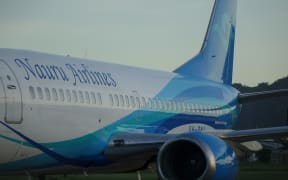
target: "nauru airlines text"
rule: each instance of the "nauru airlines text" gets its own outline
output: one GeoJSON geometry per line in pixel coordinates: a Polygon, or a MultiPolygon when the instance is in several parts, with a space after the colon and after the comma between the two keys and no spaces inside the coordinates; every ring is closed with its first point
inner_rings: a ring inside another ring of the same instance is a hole
{"type": "Polygon", "coordinates": [[[61,80],[65,82],[72,82],[75,87],[79,83],[84,84],[88,84],[100,86],[115,87],[117,86],[117,82],[113,76],[110,72],[101,72],[94,70],[90,70],[88,66],[84,64],[72,64],[66,63],[64,67],[54,65],[42,64],[31,64],[28,58],[17,59],[14,60],[20,69],[25,70],[26,74],[24,78],[27,80],[34,78],[43,80],[47,79],[52,80],[61,80]],[[68,75],[72,73],[72,77],[68,75]],[[70,73],[66,73],[69,71],[70,73]]]}

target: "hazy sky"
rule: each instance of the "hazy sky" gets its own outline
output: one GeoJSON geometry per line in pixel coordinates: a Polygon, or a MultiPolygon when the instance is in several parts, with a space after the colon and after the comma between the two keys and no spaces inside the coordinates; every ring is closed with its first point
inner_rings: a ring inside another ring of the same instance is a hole
{"type": "MultiPolygon", "coordinates": [[[[171,71],[196,54],[200,50],[214,0],[93,0],[0,0],[0,47],[25,49],[78,57],[84,57],[103,61],[168,71],[171,71]]],[[[271,82],[278,78],[288,76],[288,0],[238,0],[238,10],[234,66],[234,82],[239,82],[249,85],[254,85],[262,81],[271,82]]]]}

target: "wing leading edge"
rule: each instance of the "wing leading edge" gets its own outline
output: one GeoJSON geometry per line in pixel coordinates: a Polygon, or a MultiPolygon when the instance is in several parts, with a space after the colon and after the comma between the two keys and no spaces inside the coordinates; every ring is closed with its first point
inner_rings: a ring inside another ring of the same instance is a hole
{"type": "MultiPolygon", "coordinates": [[[[156,155],[161,146],[168,141],[180,135],[165,134],[167,135],[159,134],[140,134],[124,133],[113,136],[110,140],[109,145],[106,150],[104,154],[108,157],[115,159],[121,158],[133,155],[137,155],[143,153],[148,153],[148,152],[152,155],[156,155]]],[[[255,141],[269,139],[275,139],[288,138],[288,126],[284,126],[282,127],[262,128],[258,129],[238,130],[213,131],[207,132],[197,132],[195,133],[210,134],[220,138],[226,141],[237,143],[241,143],[251,141],[255,141]]]]}
{"type": "Polygon", "coordinates": [[[257,100],[261,100],[271,98],[279,97],[288,96],[288,89],[277,89],[279,90],[265,91],[260,92],[244,93],[240,93],[238,97],[238,100],[240,104],[252,102],[257,100]]]}
{"type": "Polygon", "coordinates": [[[242,143],[240,142],[253,141],[266,139],[270,139],[287,138],[288,136],[288,126],[285,126],[281,127],[263,128],[257,129],[239,130],[233,131],[220,135],[220,138],[224,139],[222,140],[227,140],[242,143]]]}

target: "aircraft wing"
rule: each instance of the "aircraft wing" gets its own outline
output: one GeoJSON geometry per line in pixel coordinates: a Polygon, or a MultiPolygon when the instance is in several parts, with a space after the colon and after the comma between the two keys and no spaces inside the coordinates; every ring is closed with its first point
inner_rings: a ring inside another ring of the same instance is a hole
{"type": "Polygon", "coordinates": [[[118,134],[114,136],[110,139],[108,147],[105,151],[104,153],[105,157],[107,157],[112,160],[118,160],[122,158],[125,158],[133,156],[138,156],[142,154],[148,154],[151,156],[156,155],[158,152],[160,147],[167,141],[173,137],[173,135],[153,134],[143,134],[125,133],[121,133],[123,134],[118,134]]]}
{"type": "Polygon", "coordinates": [[[284,138],[288,137],[288,126],[285,126],[281,127],[263,128],[257,129],[237,130],[225,133],[219,136],[224,140],[228,140],[241,143],[242,142],[259,140],[268,139],[275,139],[284,138]]]}
{"type": "Polygon", "coordinates": [[[240,93],[238,97],[238,100],[240,104],[252,102],[253,101],[266,99],[271,98],[277,97],[288,96],[288,89],[280,89],[278,90],[264,91],[260,92],[244,93],[240,93]]]}
{"type": "Polygon", "coordinates": [[[264,128],[256,129],[239,130],[233,131],[232,129],[229,133],[229,131],[223,133],[219,133],[218,136],[227,142],[234,147],[234,151],[240,152],[236,150],[253,151],[259,151],[263,149],[268,147],[267,144],[263,143],[263,142],[270,141],[281,141],[281,143],[284,139],[288,138],[288,126],[285,126],[281,127],[264,128]]]}
{"type": "MultiPolygon", "coordinates": [[[[278,138],[288,138],[288,126],[280,127],[243,130],[231,130],[204,132],[191,132],[183,134],[144,134],[124,133],[115,135],[111,138],[107,147],[103,155],[112,162],[128,163],[137,160],[145,163],[140,168],[146,168],[151,162],[156,162],[158,173],[161,177],[175,177],[181,176],[178,172],[185,173],[183,169],[187,169],[187,174],[184,176],[191,177],[191,172],[189,176],[190,169],[198,169],[193,174],[200,175],[209,179],[219,172],[219,174],[226,174],[220,169],[223,167],[231,169],[230,175],[236,174],[236,169],[235,169],[237,162],[236,154],[241,153],[241,150],[259,151],[262,147],[258,140],[278,138]]],[[[139,169],[139,167],[135,167],[135,169],[139,169]]],[[[223,179],[224,177],[219,178],[223,179]]]]}
{"type": "MultiPolygon", "coordinates": [[[[125,157],[130,156],[137,156],[141,154],[148,154],[152,156],[157,154],[162,145],[169,141],[175,140],[182,135],[170,134],[140,134],[128,133],[124,133],[113,136],[110,140],[108,147],[104,153],[106,157],[114,160],[125,157]]],[[[190,137],[194,138],[193,137],[194,134],[210,134],[219,138],[225,141],[228,141],[234,143],[242,143],[255,141],[267,139],[279,139],[288,137],[288,126],[282,126],[284,127],[262,128],[258,129],[238,130],[219,130],[203,132],[192,132],[190,137]]],[[[198,140],[201,141],[201,139],[198,140]]]]}

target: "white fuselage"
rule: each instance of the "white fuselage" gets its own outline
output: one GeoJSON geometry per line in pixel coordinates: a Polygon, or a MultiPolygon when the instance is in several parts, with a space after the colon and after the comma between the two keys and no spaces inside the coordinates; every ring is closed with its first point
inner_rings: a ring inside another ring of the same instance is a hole
{"type": "MultiPolygon", "coordinates": [[[[231,128],[231,118],[238,118],[231,116],[237,107],[228,104],[237,96],[229,88],[214,82],[203,80],[186,79],[174,73],[164,72],[98,62],[69,57],[52,55],[19,50],[0,49],[0,75],[1,79],[0,86],[0,117],[2,121],[23,135],[52,150],[67,152],[68,156],[75,157],[83,157],[100,154],[106,146],[112,134],[118,132],[149,133],[181,133],[189,131],[202,131],[214,128],[231,128]],[[166,125],[160,126],[158,122],[164,122],[163,119],[168,119],[166,125]],[[199,88],[211,89],[206,92],[199,92],[199,88]],[[199,118],[209,117],[207,121],[203,122],[199,118]],[[186,88],[193,93],[185,94],[186,88]],[[194,123],[192,116],[198,117],[194,123]],[[183,123],[177,123],[179,117],[183,123]],[[169,117],[174,123],[169,123],[169,117]],[[74,145],[79,147],[74,149],[74,145]],[[192,92],[195,87],[195,93],[192,92]]],[[[0,159],[0,164],[5,164],[29,158],[41,156],[41,149],[35,147],[6,127],[1,124],[0,129],[0,144],[1,148],[0,159]]],[[[44,162],[46,156],[39,158],[44,162]]],[[[20,163],[19,169],[23,168],[20,163]]],[[[33,164],[32,168],[38,166],[33,164]]]]}

